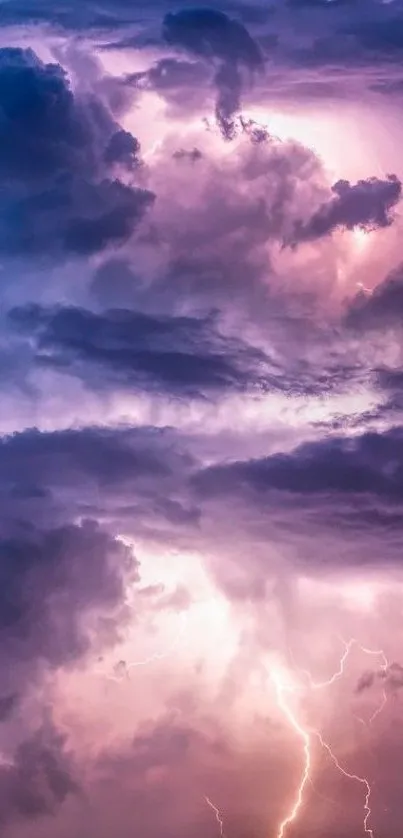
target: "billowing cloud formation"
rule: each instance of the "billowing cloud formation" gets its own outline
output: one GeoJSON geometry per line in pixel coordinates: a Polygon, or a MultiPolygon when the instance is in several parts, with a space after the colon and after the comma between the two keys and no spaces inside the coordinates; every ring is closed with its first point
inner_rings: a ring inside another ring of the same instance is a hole
{"type": "Polygon", "coordinates": [[[216,108],[216,116],[224,136],[230,139],[234,131],[233,117],[240,108],[242,87],[242,69],[254,73],[262,69],[263,63],[261,51],[248,32],[241,23],[214,9],[190,9],[167,14],[164,20],[163,34],[167,43],[193,53],[218,65],[215,74],[215,83],[218,93],[216,108]]]}
{"type": "Polygon", "coordinates": [[[125,548],[101,532],[96,525],[86,522],[81,525],[41,531],[18,522],[14,525],[12,534],[3,536],[0,547],[2,584],[1,619],[1,630],[5,639],[8,633],[8,642],[4,642],[3,651],[18,638],[21,653],[31,659],[36,656],[55,665],[83,653],[88,643],[84,626],[79,624],[87,609],[93,609],[99,601],[104,609],[119,604],[123,597],[123,576],[113,570],[113,553],[124,558],[125,548]],[[76,587],[77,572],[84,555],[86,563],[86,585],[79,581],[79,591],[76,587]],[[43,609],[43,599],[47,605],[43,609]]]}
{"type": "MultiPolygon", "coordinates": [[[[90,649],[94,630],[105,644],[116,641],[117,623],[114,623],[114,612],[118,613],[125,601],[124,584],[136,572],[136,565],[130,559],[125,547],[100,529],[96,522],[85,521],[80,525],[71,524],[46,530],[16,516],[15,520],[1,521],[0,559],[2,587],[0,628],[3,640],[1,659],[4,672],[1,689],[5,700],[17,692],[20,700],[32,685],[32,678],[43,672],[43,667],[57,668],[69,664],[82,656],[90,649]],[[81,575],[82,562],[86,562],[85,582],[81,575]]],[[[15,492],[15,509],[24,508],[15,492]]]]}
{"type": "Polygon", "coordinates": [[[0,458],[0,821],[5,838],[61,838],[86,835],[193,838],[220,833],[215,806],[228,836],[359,835],[399,835],[403,747],[398,724],[402,678],[399,647],[402,623],[403,468],[401,310],[401,189],[403,165],[396,129],[402,80],[399,58],[400,0],[385,5],[373,0],[243,2],[218,0],[207,8],[159,2],[8,0],[1,5],[0,94],[0,379],[2,391],[0,458]],[[288,823],[303,771],[304,745],[311,750],[310,773],[294,823],[288,823]]]}
{"type": "Polygon", "coordinates": [[[0,252],[10,255],[90,254],[101,250],[109,244],[127,239],[153,199],[149,191],[128,185],[107,169],[117,163],[129,170],[137,160],[139,144],[131,135],[119,128],[100,101],[91,96],[77,98],[70,88],[65,73],[59,65],[43,64],[31,50],[5,48],[0,51],[0,180],[2,188],[2,207],[0,213],[0,252]]]}

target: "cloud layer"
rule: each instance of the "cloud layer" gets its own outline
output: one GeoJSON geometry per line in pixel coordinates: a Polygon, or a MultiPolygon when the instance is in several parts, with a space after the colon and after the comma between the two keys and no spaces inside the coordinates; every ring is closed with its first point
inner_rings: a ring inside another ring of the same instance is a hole
{"type": "Polygon", "coordinates": [[[315,834],[343,838],[367,832],[395,838],[400,829],[402,622],[403,430],[401,198],[403,167],[399,138],[403,6],[400,1],[294,0],[215,2],[207,8],[158,0],[135,7],[126,0],[54,4],[46,0],[6,0],[0,14],[0,380],[2,391],[0,455],[0,820],[5,838],[150,835],[302,838],[315,834]],[[309,746],[309,782],[292,817],[309,746]]]}

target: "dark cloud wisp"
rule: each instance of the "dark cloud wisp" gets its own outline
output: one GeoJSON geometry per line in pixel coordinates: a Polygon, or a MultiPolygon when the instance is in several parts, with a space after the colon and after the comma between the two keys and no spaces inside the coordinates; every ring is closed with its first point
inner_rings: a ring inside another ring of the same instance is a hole
{"type": "Polygon", "coordinates": [[[224,13],[210,8],[193,8],[166,15],[163,26],[163,36],[168,44],[198,56],[212,63],[215,68],[214,82],[217,90],[216,117],[225,138],[232,138],[234,131],[233,116],[240,110],[243,85],[243,75],[246,71],[251,79],[256,72],[261,72],[263,68],[263,58],[260,49],[243,24],[224,13]]]}
{"type": "Polygon", "coordinates": [[[249,388],[265,386],[265,370],[268,361],[263,353],[238,339],[224,337],[218,332],[213,318],[149,315],[125,309],[112,310],[99,314],[73,307],[46,309],[34,305],[10,311],[10,320],[22,331],[36,337],[38,361],[86,378],[95,386],[94,372],[98,387],[108,386],[108,380],[126,388],[154,389],[179,396],[202,396],[216,392],[244,391],[249,388]]]}
{"type": "Polygon", "coordinates": [[[399,179],[394,175],[389,175],[384,181],[375,177],[365,180],[359,180],[355,185],[341,179],[331,187],[335,196],[320,206],[307,222],[300,222],[296,224],[292,239],[293,244],[300,242],[318,239],[328,235],[338,229],[351,230],[358,226],[368,231],[389,226],[393,223],[392,211],[396,206],[401,197],[402,185],[399,179]]]}

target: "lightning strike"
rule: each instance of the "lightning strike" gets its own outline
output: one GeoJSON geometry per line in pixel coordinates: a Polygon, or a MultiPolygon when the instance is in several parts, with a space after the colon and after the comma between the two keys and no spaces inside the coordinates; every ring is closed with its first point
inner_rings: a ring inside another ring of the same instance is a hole
{"type": "Polygon", "coordinates": [[[129,673],[131,669],[146,666],[153,663],[170,657],[176,650],[183,636],[187,623],[187,615],[182,613],[180,628],[171,645],[163,651],[154,653],[148,657],[127,663],[123,660],[118,662],[114,668],[115,673],[122,672],[121,677],[117,674],[113,675],[106,675],[104,671],[99,672],[109,680],[120,683],[126,678],[129,678],[129,673]]]}
{"type": "Polygon", "coordinates": [[[288,691],[293,688],[285,684],[280,673],[274,670],[271,675],[274,684],[278,706],[289,722],[291,726],[302,741],[303,745],[304,761],[303,771],[294,803],[289,813],[280,824],[279,829],[277,834],[277,838],[283,838],[288,826],[295,821],[302,805],[305,787],[310,780],[311,760],[311,738],[309,732],[303,728],[285,699],[284,694],[286,690],[288,691]]]}
{"type": "Polygon", "coordinates": [[[372,724],[375,720],[382,712],[387,702],[387,695],[385,689],[382,692],[382,697],[381,702],[379,706],[374,712],[371,716],[369,720],[369,725],[373,725],[372,724]]]}
{"type": "Polygon", "coordinates": [[[374,838],[374,831],[367,825],[371,814],[371,810],[369,804],[371,793],[371,787],[367,779],[358,775],[349,772],[341,766],[337,758],[328,744],[323,739],[319,732],[315,731],[315,733],[319,740],[322,747],[326,750],[337,769],[347,778],[358,782],[365,787],[366,791],[365,797],[364,808],[365,814],[363,824],[364,831],[366,835],[370,836],[370,838],[374,838]]]}
{"type": "Polygon", "coordinates": [[[225,838],[223,819],[219,810],[211,800],[208,796],[205,796],[205,800],[208,806],[212,809],[215,814],[215,817],[220,829],[220,838],[225,838]]]}
{"type": "Polygon", "coordinates": [[[356,640],[352,637],[348,642],[341,640],[345,648],[344,652],[340,660],[339,667],[327,680],[320,682],[313,681],[311,674],[307,669],[303,669],[298,670],[306,676],[310,687],[313,690],[321,689],[332,685],[344,675],[344,668],[352,647],[356,644],[356,640]]]}
{"type": "MultiPolygon", "coordinates": [[[[381,669],[386,676],[386,674],[389,668],[389,663],[383,650],[372,650],[362,646],[358,646],[364,653],[369,655],[381,657],[382,660],[381,669]]],[[[385,687],[382,692],[382,699],[380,704],[371,716],[369,720],[369,725],[371,725],[375,720],[382,712],[387,702],[387,696],[385,687]]]]}
{"type": "MultiPolygon", "coordinates": [[[[371,656],[380,657],[382,661],[381,669],[385,674],[390,666],[383,649],[376,650],[370,649],[360,644],[355,637],[347,641],[340,638],[344,648],[344,652],[340,659],[339,667],[327,680],[319,682],[315,682],[312,678],[311,674],[308,670],[296,667],[307,679],[311,690],[318,690],[332,685],[344,675],[346,662],[353,647],[357,647],[363,654],[371,656]]],[[[387,702],[387,697],[386,690],[383,689],[381,702],[369,719],[369,725],[371,725],[383,710],[387,702]]],[[[364,724],[364,720],[357,716],[357,719],[364,724]]]]}
{"type": "MultiPolygon", "coordinates": [[[[370,838],[374,838],[374,833],[368,822],[371,815],[371,809],[369,804],[371,793],[371,787],[369,782],[366,778],[347,771],[340,763],[330,746],[323,738],[320,731],[303,726],[291,708],[285,697],[286,691],[295,694],[296,688],[288,677],[277,670],[272,670],[270,674],[274,684],[277,704],[282,713],[303,743],[304,760],[303,769],[295,800],[289,812],[279,826],[276,838],[284,838],[287,829],[297,818],[303,804],[305,787],[309,782],[312,786],[311,770],[312,766],[312,738],[316,737],[322,748],[327,752],[338,771],[347,778],[361,784],[365,789],[363,832],[370,838]]],[[[352,645],[358,642],[353,638],[345,647],[345,651],[341,659],[339,669],[328,681],[320,686],[331,684],[344,673],[344,665],[352,645]]],[[[365,652],[372,654],[380,654],[380,653],[360,647],[365,652]]],[[[386,656],[384,660],[387,666],[386,656]]],[[[313,683],[311,677],[309,682],[313,683]]]]}

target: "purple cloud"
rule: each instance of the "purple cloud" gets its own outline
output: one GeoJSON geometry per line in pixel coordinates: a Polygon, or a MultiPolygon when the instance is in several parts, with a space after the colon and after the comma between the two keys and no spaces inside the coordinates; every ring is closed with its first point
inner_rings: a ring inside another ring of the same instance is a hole
{"type": "Polygon", "coordinates": [[[300,242],[314,240],[329,235],[337,229],[353,230],[357,226],[369,231],[390,226],[393,221],[392,211],[400,200],[402,188],[400,180],[394,175],[390,175],[387,179],[382,180],[375,177],[352,184],[347,181],[338,181],[331,189],[336,196],[320,206],[318,210],[305,222],[297,222],[291,241],[294,245],[300,242]]]}

